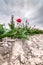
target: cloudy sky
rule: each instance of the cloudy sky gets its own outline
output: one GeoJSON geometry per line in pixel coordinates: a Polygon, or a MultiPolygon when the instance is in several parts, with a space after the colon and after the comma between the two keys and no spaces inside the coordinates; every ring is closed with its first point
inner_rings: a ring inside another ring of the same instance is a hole
{"type": "Polygon", "coordinates": [[[10,22],[10,18],[13,13],[14,17],[14,20],[18,19],[16,18],[21,18],[23,22],[24,21],[27,19],[31,26],[37,25],[35,26],[42,29],[43,29],[43,0],[0,0],[0,23],[5,23],[6,25],[10,22]]]}

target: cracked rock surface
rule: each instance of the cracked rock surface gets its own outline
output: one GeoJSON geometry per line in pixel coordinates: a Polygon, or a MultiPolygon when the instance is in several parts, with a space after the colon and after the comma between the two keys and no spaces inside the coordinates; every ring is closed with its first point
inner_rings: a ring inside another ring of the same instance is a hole
{"type": "MultiPolygon", "coordinates": [[[[43,35],[39,34],[41,35],[35,35],[30,37],[29,40],[17,39],[14,41],[8,42],[8,38],[7,40],[7,44],[6,42],[5,39],[3,43],[0,43],[0,65],[43,65],[43,35]]],[[[10,40],[10,39],[9,38],[9,40],[10,40]]]]}

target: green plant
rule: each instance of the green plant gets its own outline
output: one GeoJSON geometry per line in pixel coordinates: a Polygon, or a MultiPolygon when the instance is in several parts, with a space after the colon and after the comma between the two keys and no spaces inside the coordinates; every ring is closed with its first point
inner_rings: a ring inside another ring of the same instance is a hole
{"type": "MultiPolygon", "coordinates": [[[[4,34],[5,30],[5,27],[4,29],[3,25],[0,24],[0,35],[4,34]]],[[[0,41],[2,41],[2,38],[0,38],[0,41]]]]}
{"type": "Polygon", "coordinates": [[[10,30],[8,28],[8,30],[4,28],[3,27],[0,23],[0,39],[7,37],[14,38],[15,39],[16,38],[23,39],[21,38],[26,39],[28,39],[28,35],[29,36],[37,34],[43,34],[43,30],[36,29],[32,29],[27,27],[26,26],[22,28],[22,27],[15,28],[13,24],[9,24],[10,30]],[[5,30],[6,30],[6,31],[5,32],[5,30]]]}
{"type": "Polygon", "coordinates": [[[9,24],[10,29],[14,29],[14,24],[9,24]]]}
{"type": "Polygon", "coordinates": [[[4,26],[0,24],[0,35],[4,33],[5,31],[4,27],[2,27],[4,26]]]}

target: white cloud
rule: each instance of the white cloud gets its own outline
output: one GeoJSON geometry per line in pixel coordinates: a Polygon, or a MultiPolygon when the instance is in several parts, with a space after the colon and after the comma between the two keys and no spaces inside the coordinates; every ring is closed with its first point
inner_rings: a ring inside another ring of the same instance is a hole
{"type": "Polygon", "coordinates": [[[38,24],[41,26],[43,23],[43,0],[0,0],[0,23],[6,23],[6,24],[9,23],[10,19],[10,17],[13,13],[16,20],[17,16],[18,17],[22,18],[23,20],[28,19],[29,20],[31,25],[33,25],[35,24],[33,23],[38,24]],[[6,21],[7,22],[5,22],[5,21],[6,21]],[[42,22],[41,23],[41,21],[42,21],[42,22]]]}

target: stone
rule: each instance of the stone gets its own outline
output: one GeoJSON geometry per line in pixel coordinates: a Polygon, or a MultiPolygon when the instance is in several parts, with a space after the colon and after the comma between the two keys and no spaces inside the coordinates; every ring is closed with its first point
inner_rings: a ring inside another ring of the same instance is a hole
{"type": "Polygon", "coordinates": [[[12,39],[16,41],[7,42],[6,44],[8,43],[9,44],[8,46],[5,45],[5,47],[0,47],[0,59],[2,60],[0,62],[2,63],[0,65],[2,64],[2,65],[8,65],[9,64],[9,65],[43,65],[43,35],[41,34],[40,35],[33,35],[33,36],[31,36],[29,40],[17,39],[16,40],[15,39],[12,39]],[[1,52],[4,53],[6,51],[6,53],[8,52],[8,54],[6,54],[3,56],[1,53],[1,52]],[[5,55],[6,59],[4,58],[5,55]],[[10,51],[9,51],[10,48],[10,51]],[[3,51],[3,50],[5,50],[3,51]],[[42,38],[42,39],[41,39],[42,38]],[[11,43],[11,44],[10,44],[11,43]],[[10,46],[9,45],[10,45],[10,46]],[[5,60],[5,61],[4,61],[5,60]]]}

